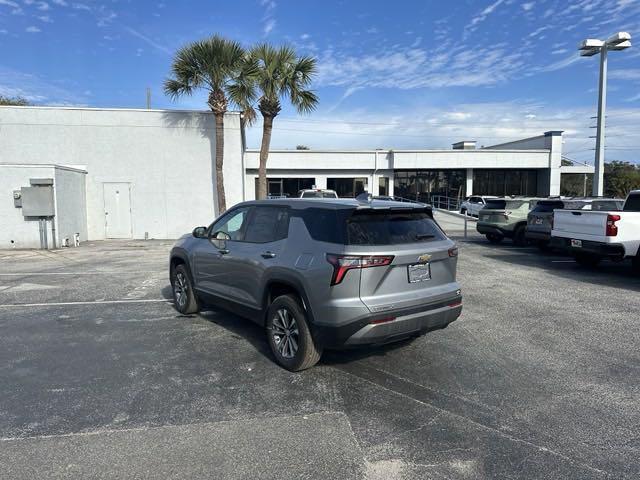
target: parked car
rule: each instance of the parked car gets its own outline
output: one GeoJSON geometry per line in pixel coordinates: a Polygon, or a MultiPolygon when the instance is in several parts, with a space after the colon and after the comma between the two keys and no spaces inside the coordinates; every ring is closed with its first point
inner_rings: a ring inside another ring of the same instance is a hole
{"type": "Polygon", "coordinates": [[[487,200],[484,208],[480,210],[479,218],[476,227],[478,232],[485,235],[488,240],[492,243],[498,243],[502,242],[504,238],[511,238],[516,245],[523,247],[526,243],[525,233],[526,229],[528,212],[535,206],[539,199],[525,198],[497,198],[487,200]]]}
{"type": "Polygon", "coordinates": [[[598,210],[621,209],[625,200],[593,198],[595,199],[583,198],[553,198],[538,201],[536,205],[528,214],[525,238],[529,241],[534,243],[542,249],[548,249],[551,236],[554,220],[554,210],[598,210]]]}
{"type": "Polygon", "coordinates": [[[456,280],[457,248],[434,220],[431,207],[419,204],[372,200],[367,205],[353,199],[297,200],[250,201],[235,206],[207,227],[199,227],[177,241],[170,253],[170,277],[176,309],[183,314],[197,313],[205,303],[223,307],[255,321],[265,328],[269,345],[277,362],[292,372],[308,368],[318,361],[324,348],[336,348],[393,342],[445,327],[459,317],[463,306],[460,287],[456,280]]]}
{"type": "Polygon", "coordinates": [[[564,210],[555,212],[551,244],[556,247],[565,249],[574,256],[575,260],[582,265],[595,267],[606,257],[617,262],[631,257],[635,271],[640,271],[640,190],[635,190],[629,194],[621,211],[615,210],[610,211],[596,210],[587,211],[577,210],[564,210]]]}
{"type": "Polygon", "coordinates": [[[298,198],[338,198],[337,194],[334,190],[326,189],[307,189],[298,191],[298,198]]]}
{"type": "Polygon", "coordinates": [[[481,209],[485,207],[487,200],[495,199],[498,197],[490,196],[470,196],[463,201],[460,206],[460,213],[476,217],[478,217],[481,209]]]}

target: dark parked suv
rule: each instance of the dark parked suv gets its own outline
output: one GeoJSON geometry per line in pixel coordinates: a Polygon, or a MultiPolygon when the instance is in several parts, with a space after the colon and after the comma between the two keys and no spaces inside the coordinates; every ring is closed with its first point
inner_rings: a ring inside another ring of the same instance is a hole
{"type": "Polygon", "coordinates": [[[177,241],[170,254],[170,276],[176,307],[182,313],[195,313],[205,304],[225,307],[265,327],[269,344],[278,363],[292,371],[309,368],[319,360],[323,348],[337,348],[369,344],[382,344],[407,338],[445,327],[458,318],[463,307],[460,287],[456,280],[457,248],[435,222],[430,207],[420,204],[373,200],[367,202],[345,199],[326,199],[321,202],[302,199],[285,199],[246,202],[233,207],[208,227],[199,227],[177,241]]]}

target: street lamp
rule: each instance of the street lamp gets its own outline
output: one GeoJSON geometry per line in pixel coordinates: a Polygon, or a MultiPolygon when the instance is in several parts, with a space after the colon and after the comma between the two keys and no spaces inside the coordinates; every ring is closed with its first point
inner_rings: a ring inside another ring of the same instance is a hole
{"type": "Polygon", "coordinates": [[[610,50],[623,50],[631,46],[631,35],[626,32],[618,32],[605,41],[594,39],[586,39],[578,46],[582,56],[589,57],[600,53],[600,66],[599,89],[596,144],[595,171],[593,185],[593,196],[603,196],[604,164],[604,151],[605,129],[604,123],[606,99],[607,63],[607,52],[610,50]]]}

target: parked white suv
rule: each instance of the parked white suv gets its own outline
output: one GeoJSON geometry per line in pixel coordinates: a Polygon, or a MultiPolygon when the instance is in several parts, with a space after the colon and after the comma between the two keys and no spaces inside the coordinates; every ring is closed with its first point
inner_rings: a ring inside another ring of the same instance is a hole
{"type": "Polygon", "coordinates": [[[325,189],[307,189],[298,191],[298,198],[334,198],[332,199],[338,198],[337,193],[333,190],[325,189]]]}
{"type": "Polygon", "coordinates": [[[460,213],[476,217],[480,216],[479,215],[479,211],[485,207],[487,200],[498,198],[493,196],[471,196],[461,203],[460,209],[460,213]]]}
{"type": "Polygon", "coordinates": [[[572,210],[555,210],[552,234],[551,245],[568,250],[575,258],[578,263],[588,266],[595,266],[604,258],[620,261],[626,258],[632,258],[634,269],[640,272],[640,190],[635,190],[630,193],[625,201],[622,211],[572,210]]]}

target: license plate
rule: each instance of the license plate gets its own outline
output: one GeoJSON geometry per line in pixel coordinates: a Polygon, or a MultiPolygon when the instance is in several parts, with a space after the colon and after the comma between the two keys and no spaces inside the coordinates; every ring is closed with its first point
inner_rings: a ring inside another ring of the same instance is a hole
{"type": "Polygon", "coordinates": [[[429,280],[431,279],[430,264],[428,263],[421,263],[421,264],[408,265],[408,279],[409,283],[415,283],[429,280]]]}
{"type": "Polygon", "coordinates": [[[538,217],[535,221],[536,226],[537,225],[539,225],[543,224],[543,219],[539,218],[538,217]]]}
{"type": "Polygon", "coordinates": [[[571,239],[571,247],[580,248],[582,247],[582,240],[575,239],[571,239]]]}

